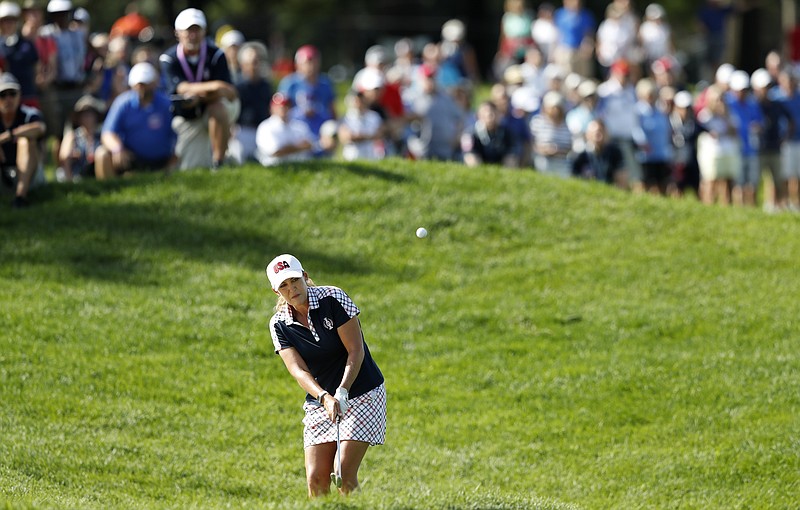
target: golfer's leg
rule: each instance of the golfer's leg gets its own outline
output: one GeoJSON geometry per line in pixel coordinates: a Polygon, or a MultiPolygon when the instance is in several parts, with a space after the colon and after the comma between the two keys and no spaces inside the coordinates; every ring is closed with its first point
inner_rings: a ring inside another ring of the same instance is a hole
{"type": "Polygon", "coordinates": [[[336,453],[336,442],[316,445],[305,448],[305,464],[306,470],[308,491],[309,497],[313,497],[329,493],[330,491],[330,475],[333,470],[335,451],[336,453]]]}
{"type": "Polygon", "coordinates": [[[370,443],[349,440],[341,442],[342,448],[341,468],[342,484],[341,493],[348,493],[359,488],[358,475],[358,470],[368,448],[370,443]]]}

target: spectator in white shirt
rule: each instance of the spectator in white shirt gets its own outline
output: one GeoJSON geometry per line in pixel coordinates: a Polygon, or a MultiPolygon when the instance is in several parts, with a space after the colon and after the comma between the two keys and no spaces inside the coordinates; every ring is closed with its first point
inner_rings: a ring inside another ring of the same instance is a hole
{"type": "Polygon", "coordinates": [[[347,97],[348,108],[341,121],[338,131],[339,139],[342,144],[342,156],[345,160],[350,161],[359,159],[370,160],[382,159],[385,155],[385,150],[383,140],[383,121],[380,115],[375,111],[370,109],[363,92],[355,92],[347,97]]]}
{"type": "Polygon", "coordinates": [[[286,162],[293,162],[311,159],[315,137],[306,123],[296,119],[290,119],[289,114],[291,103],[288,97],[281,93],[275,93],[271,101],[271,116],[259,124],[256,133],[256,158],[263,166],[274,166],[286,162]]]}

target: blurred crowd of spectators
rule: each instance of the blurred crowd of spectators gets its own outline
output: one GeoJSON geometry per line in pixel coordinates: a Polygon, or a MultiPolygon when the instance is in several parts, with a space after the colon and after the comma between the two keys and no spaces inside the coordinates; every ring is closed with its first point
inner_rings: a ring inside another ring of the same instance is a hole
{"type": "Polygon", "coordinates": [[[562,177],[599,180],[621,188],[675,196],[688,193],[708,203],[759,205],[770,211],[800,209],[800,100],[795,73],[776,50],[752,76],[724,62],[724,26],[732,8],[714,0],[705,0],[696,18],[707,39],[706,65],[715,71],[712,83],[687,84],[682,60],[676,55],[667,11],[658,3],[647,5],[641,17],[628,0],[612,0],[599,24],[579,0],[540,4],[534,13],[523,0],[506,0],[488,92],[476,103],[482,76],[463,21],[453,19],[442,25],[441,38],[418,47],[410,37],[368,48],[345,96],[321,68],[320,49],[308,43],[296,49],[291,70],[270,66],[267,46],[228,25],[212,34],[203,11],[187,8],[174,19],[175,43],[163,47],[141,42],[152,27],[133,2],[108,31],[92,31],[90,13],[66,0],[12,2],[0,1],[0,68],[0,136],[3,184],[13,190],[15,208],[28,205],[28,189],[43,181],[43,163],[54,165],[56,180],[106,179],[138,171],[207,168],[214,170],[251,161],[267,166],[315,158],[375,160],[389,156],[528,168],[562,177]]]}

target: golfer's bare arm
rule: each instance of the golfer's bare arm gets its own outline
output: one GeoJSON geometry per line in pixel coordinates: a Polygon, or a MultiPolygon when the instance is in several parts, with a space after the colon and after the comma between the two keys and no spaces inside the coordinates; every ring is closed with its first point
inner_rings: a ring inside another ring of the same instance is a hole
{"type": "Polygon", "coordinates": [[[348,353],[347,360],[342,380],[340,386],[345,388],[349,391],[359,372],[365,355],[363,337],[358,317],[353,317],[348,321],[337,329],[340,337],[348,353]]]}
{"type": "Polygon", "coordinates": [[[279,351],[280,355],[290,374],[295,378],[298,383],[307,393],[316,398],[323,390],[310,372],[306,363],[295,348],[287,348],[279,351]]]}

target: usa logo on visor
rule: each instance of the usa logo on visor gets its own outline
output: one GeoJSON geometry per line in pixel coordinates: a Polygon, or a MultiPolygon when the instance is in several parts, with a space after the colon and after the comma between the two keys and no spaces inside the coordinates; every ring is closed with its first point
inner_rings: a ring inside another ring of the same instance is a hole
{"type": "Polygon", "coordinates": [[[283,270],[288,269],[290,268],[290,264],[287,262],[283,261],[279,261],[273,266],[273,270],[275,274],[276,274],[283,270]]]}

